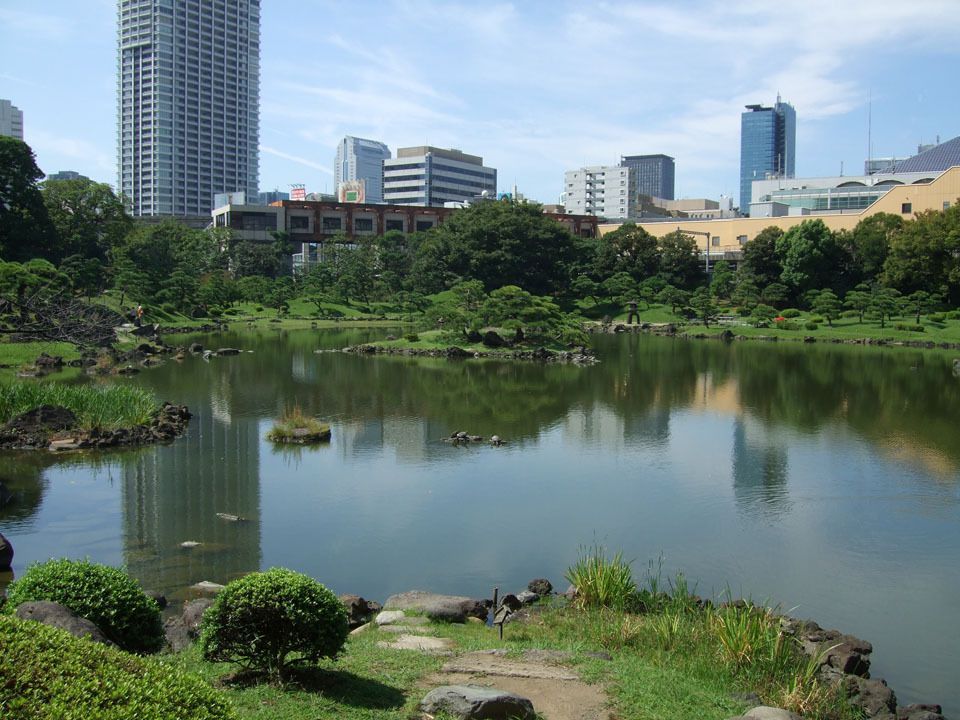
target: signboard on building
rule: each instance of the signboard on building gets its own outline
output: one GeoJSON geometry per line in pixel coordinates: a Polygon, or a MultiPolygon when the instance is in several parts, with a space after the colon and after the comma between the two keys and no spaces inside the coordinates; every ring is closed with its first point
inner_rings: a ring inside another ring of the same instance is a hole
{"type": "Polygon", "coordinates": [[[339,183],[337,192],[339,202],[344,203],[365,203],[365,181],[361,179],[359,180],[346,181],[339,183]]]}
{"type": "Polygon", "coordinates": [[[297,185],[291,185],[290,198],[293,201],[304,201],[306,198],[306,193],[305,186],[301,184],[297,185]]]}

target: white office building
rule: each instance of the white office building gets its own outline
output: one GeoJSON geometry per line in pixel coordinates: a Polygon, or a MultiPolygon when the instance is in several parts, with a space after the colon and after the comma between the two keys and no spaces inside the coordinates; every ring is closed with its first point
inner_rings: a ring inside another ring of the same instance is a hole
{"type": "Polygon", "coordinates": [[[391,152],[387,145],[378,141],[350,136],[346,136],[338,145],[334,163],[335,187],[339,188],[341,183],[363,180],[365,189],[365,202],[383,203],[383,161],[391,158],[391,152]]]}
{"type": "Polygon", "coordinates": [[[636,184],[636,173],[632,168],[623,166],[591,166],[565,172],[564,185],[564,206],[567,213],[583,215],[592,215],[612,220],[623,220],[639,218],[638,196],[636,184]]]}
{"type": "Polygon", "coordinates": [[[239,192],[250,198],[257,198],[258,172],[260,45],[260,0],[118,0],[118,178],[117,187],[129,201],[131,214],[138,216],[210,217],[215,194],[239,192]]]}
{"type": "Polygon", "coordinates": [[[22,111],[12,104],[11,100],[0,99],[0,135],[7,136],[11,136],[23,140],[24,136],[23,129],[23,115],[22,111]]]}
{"type": "Polygon", "coordinates": [[[396,158],[383,161],[383,196],[386,203],[443,207],[447,202],[462,203],[474,200],[484,195],[496,198],[497,187],[497,170],[483,165],[483,157],[470,155],[454,149],[447,150],[428,146],[398,148],[396,158]]]}

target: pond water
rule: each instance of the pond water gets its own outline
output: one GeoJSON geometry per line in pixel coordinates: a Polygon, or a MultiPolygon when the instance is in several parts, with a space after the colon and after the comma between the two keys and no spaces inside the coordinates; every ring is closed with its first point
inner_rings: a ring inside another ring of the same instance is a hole
{"type": "Polygon", "coordinates": [[[18,499],[0,512],[0,529],[16,547],[15,572],[50,556],[85,557],[126,567],[147,587],[183,600],[186,587],[203,579],[222,583],[251,570],[283,565],[308,573],[335,590],[377,599],[412,588],[488,597],[494,586],[513,592],[540,575],[565,588],[564,573],[583,547],[597,542],[634,560],[635,577],[662,563],[664,578],[681,569],[707,597],[729,592],[769,602],[874,642],[873,676],[887,678],[901,702],[940,701],[949,715],[960,716],[960,623],[960,441],[960,380],[951,374],[951,355],[930,351],[689,341],[641,336],[596,337],[599,364],[587,368],[487,361],[454,361],[314,352],[384,336],[384,329],[249,331],[194,338],[211,347],[236,346],[250,351],[235,357],[171,361],[128,380],[152,388],[160,398],[187,404],[194,414],[186,435],[171,445],[93,455],[4,454],[2,475],[18,499]],[[274,417],[295,405],[332,423],[332,441],[317,449],[277,449],[264,439],[274,417]],[[457,430],[508,440],[505,446],[453,447],[440,439],[457,430]],[[217,512],[243,515],[245,523],[224,522],[217,512]],[[187,539],[203,543],[190,551],[179,548],[187,539]]]}

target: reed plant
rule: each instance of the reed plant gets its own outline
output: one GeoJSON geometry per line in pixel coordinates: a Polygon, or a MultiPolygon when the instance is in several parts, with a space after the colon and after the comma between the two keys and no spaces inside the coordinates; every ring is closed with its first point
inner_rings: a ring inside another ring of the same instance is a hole
{"type": "Polygon", "coordinates": [[[22,381],[18,380],[0,384],[0,422],[6,422],[12,418],[43,405],[61,406],[71,410],[77,417],[79,426],[83,429],[119,429],[149,423],[160,406],[156,398],[150,391],[139,387],[124,385],[65,384],[53,382],[22,381]]]}
{"type": "Polygon", "coordinates": [[[567,570],[565,577],[577,590],[575,602],[580,608],[606,607],[621,611],[630,607],[635,600],[637,589],[633,579],[630,564],[623,559],[622,553],[618,552],[613,557],[607,558],[605,548],[596,544],[591,547],[581,547],[578,561],[567,570]]]}

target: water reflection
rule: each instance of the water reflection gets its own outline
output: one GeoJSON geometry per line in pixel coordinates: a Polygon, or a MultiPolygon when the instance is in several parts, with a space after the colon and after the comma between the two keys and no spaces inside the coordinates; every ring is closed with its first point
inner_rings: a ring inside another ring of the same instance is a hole
{"type": "Polygon", "coordinates": [[[758,512],[776,514],[788,512],[790,508],[787,487],[787,453],[785,448],[772,438],[760,424],[738,417],[734,423],[734,435],[732,449],[732,470],[734,492],[739,508],[746,513],[758,512]]]}

